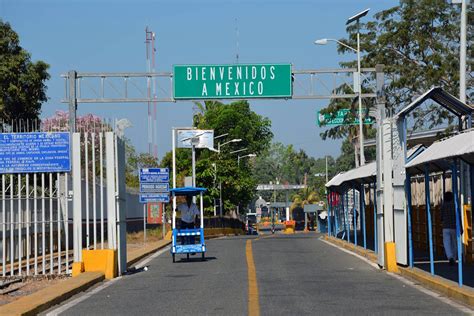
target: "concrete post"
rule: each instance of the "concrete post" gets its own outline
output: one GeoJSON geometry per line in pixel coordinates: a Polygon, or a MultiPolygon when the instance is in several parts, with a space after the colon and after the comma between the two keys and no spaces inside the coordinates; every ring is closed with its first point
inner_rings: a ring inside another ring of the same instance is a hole
{"type": "Polygon", "coordinates": [[[383,176],[383,166],[382,127],[382,123],[385,118],[385,106],[384,83],[384,78],[383,65],[376,65],[376,84],[377,90],[376,92],[377,96],[376,101],[377,104],[375,113],[377,133],[376,134],[376,165],[377,169],[376,184],[376,190],[374,200],[378,206],[377,211],[376,223],[377,227],[377,235],[378,263],[380,266],[384,266],[384,230],[383,215],[384,217],[383,208],[383,186],[382,182],[383,176]]]}
{"type": "MultiPolygon", "coordinates": [[[[80,142],[80,133],[73,133],[72,142],[72,169],[73,191],[73,243],[74,263],[80,263],[82,260],[82,217],[81,184],[81,165],[80,142]]],[[[81,270],[79,266],[79,272],[81,270]]]]}
{"type": "Polygon", "coordinates": [[[69,71],[68,73],[69,87],[69,128],[71,133],[74,133],[76,130],[76,119],[77,103],[76,86],[77,72],[75,71],[69,71]]]}
{"type": "Polygon", "coordinates": [[[113,132],[105,132],[106,150],[106,174],[107,196],[107,229],[108,245],[108,249],[116,249],[117,244],[116,241],[116,198],[115,194],[116,190],[115,181],[115,158],[114,141],[114,137],[113,132]]]}

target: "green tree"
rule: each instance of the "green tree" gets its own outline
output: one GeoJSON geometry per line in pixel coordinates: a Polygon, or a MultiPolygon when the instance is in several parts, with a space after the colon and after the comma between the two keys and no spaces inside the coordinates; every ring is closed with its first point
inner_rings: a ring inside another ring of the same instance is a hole
{"type": "MultiPolygon", "coordinates": [[[[194,117],[194,126],[200,129],[213,129],[216,136],[228,133],[226,137],[219,140],[223,143],[232,139],[242,139],[236,143],[230,143],[222,147],[220,155],[207,149],[196,149],[196,185],[208,188],[208,193],[205,200],[205,208],[209,211],[214,207],[214,200],[219,198],[218,184],[222,182],[222,193],[225,211],[236,209],[238,205],[245,206],[252,200],[257,183],[250,169],[251,159],[244,159],[237,165],[237,155],[230,152],[246,147],[246,151],[239,153],[241,155],[252,153],[259,155],[269,144],[273,136],[271,129],[271,122],[266,118],[260,116],[251,110],[248,101],[238,101],[227,104],[216,101],[207,101],[203,103],[195,103],[199,110],[194,117]]],[[[177,186],[183,185],[183,177],[191,175],[191,149],[177,149],[176,156],[177,186]]],[[[163,159],[161,165],[171,168],[171,153],[167,153],[163,159]]],[[[215,143],[215,148],[219,147],[215,143]]]]}
{"type": "Polygon", "coordinates": [[[157,159],[151,155],[147,153],[137,153],[134,147],[131,143],[129,139],[125,139],[125,145],[126,167],[125,176],[126,180],[126,184],[128,188],[139,189],[139,168],[150,168],[159,167],[157,159]]]}
{"type": "Polygon", "coordinates": [[[8,122],[19,119],[30,120],[37,119],[41,111],[41,104],[47,100],[45,81],[51,77],[47,72],[49,65],[42,61],[32,62],[30,54],[20,46],[19,35],[11,28],[10,24],[0,20],[0,118],[8,122]]]}
{"type": "MultiPolygon", "coordinates": [[[[262,184],[274,183],[277,181],[282,184],[307,184],[311,191],[315,191],[320,197],[324,197],[325,191],[325,182],[326,162],[325,158],[316,159],[307,155],[305,151],[301,150],[297,151],[290,145],[286,146],[280,143],[274,143],[257,158],[253,167],[253,172],[258,182],[262,184]]],[[[268,191],[264,191],[259,194],[266,200],[272,200],[285,201],[287,192],[283,191],[274,192],[268,191]]],[[[335,164],[333,158],[329,157],[328,161],[329,171],[329,175],[334,173],[335,164]]]]}
{"type": "MultiPolygon", "coordinates": [[[[439,86],[455,96],[459,95],[459,36],[460,6],[455,6],[444,0],[400,0],[399,5],[375,14],[375,20],[360,24],[361,39],[362,67],[373,67],[377,64],[385,64],[386,84],[385,91],[387,111],[393,113],[409,104],[412,100],[434,86],[439,86]]],[[[438,106],[432,104],[414,113],[414,128],[431,128],[444,122],[451,123],[453,118],[447,111],[438,106]]],[[[342,125],[330,128],[320,135],[324,138],[345,138],[350,140],[357,136],[357,126],[342,125]]],[[[345,108],[352,109],[347,119],[352,119],[356,113],[355,108],[358,104],[345,100],[332,100],[329,105],[323,112],[335,114],[338,109],[345,108]]],[[[357,46],[357,24],[347,26],[348,39],[340,39],[340,41],[352,47],[357,46]]],[[[473,24],[468,22],[468,56],[472,55],[474,35],[473,24]]],[[[363,78],[363,91],[373,91],[375,77],[363,78]]],[[[468,97],[473,95],[474,80],[471,69],[468,75],[468,97]]],[[[352,51],[341,45],[338,48],[339,53],[354,55],[352,51]]],[[[357,60],[341,63],[342,67],[357,67],[357,60]]],[[[342,150],[348,155],[342,160],[349,161],[348,143],[344,142],[342,150]]],[[[364,126],[366,138],[374,134],[372,127],[364,126]]],[[[366,108],[374,107],[374,100],[363,100],[366,108]]],[[[350,91],[349,86],[342,86],[337,89],[346,92],[350,91]]],[[[372,154],[366,152],[366,157],[372,154]]],[[[472,13],[469,18],[472,22],[472,13]]]]}

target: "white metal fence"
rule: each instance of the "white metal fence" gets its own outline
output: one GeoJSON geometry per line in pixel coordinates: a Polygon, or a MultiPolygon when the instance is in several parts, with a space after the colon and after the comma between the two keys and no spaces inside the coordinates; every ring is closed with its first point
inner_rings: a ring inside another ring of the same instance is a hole
{"type": "Polygon", "coordinates": [[[18,174],[2,175],[1,198],[2,202],[1,209],[1,237],[2,241],[1,256],[2,276],[24,275],[54,273],[66,273],[69,268],[69,233],[68,206],[66,202],[66,194],[68,186],[67,177],[64,173],[35,173],[33,174],[18,174]]]}
{"type": "MultiPolygon", "coordinates": [[[[71,139],[71,149],[72,169],[71,173],[1,174],[0,234],[1,242],[0,255],[1,277],[18,277],[45,274],[69,274],[72,260],[81,261],[81,249],[117,249],[119,253],[119,271],[125,270],[126,247],[125,242],[126,227],[124,197],[125,193],[125,145],[110,129],[105,131],[102,125],[97,131],[74,133],[71,139]]],[[[35,129],[37,125],[31,124],[35,129]]]]}

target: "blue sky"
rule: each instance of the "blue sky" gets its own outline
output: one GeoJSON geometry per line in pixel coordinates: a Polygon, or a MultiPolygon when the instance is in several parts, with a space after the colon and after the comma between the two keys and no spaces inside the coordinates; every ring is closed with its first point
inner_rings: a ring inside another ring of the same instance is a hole
{"type": "MultiPolygon", "coordinates": [[[[137,72],[146,71],[145,41],[145,27],[152,29],[157,35],[156,71],[172,71],[172,64],[234,63],[236,52],[236,18],[239,32],[239,47],[240,63],[261,63],[284,62],[292,63],[295,69],[338,68],[338,62],[355,58],[351,55],[338,55],[335,44],[317,46],[311,43],[318,38],[341,38],[345,36],[345,20],[354,14],[366,8],[372,8],[367,19],[371,19],[374,13],[396,5],[398,1],[380,0],[249,1],[179,1],[126,1],[120,0],[76,1],[46,0],[42,1],[0,0],[0,17],[9,23],[20,36],[21,45],[31,53],[33,60],[41,59],[50,64],[51,78],[48,82],[48,102],[43,105],[42,117],[52,116],[56,110],[67,110],[67,105],[59,103],[64,94],[64,83],[61,74],[73,69],[82,72],[115,72],[122,71],[137,72]]],[[[322,141],[319,135],[322,130],[316,123],[316,111],[325,106],[328,101],[304,100],[262,100],[249,102],[254,111],[271,119],[274,140],[303,149],[311,156],[339,155],[341,142],[332,140],[322,141]]],[[[79,108],[79,114],[92,113],[107,118],[128,118],[134,125],[125,132],[139,152],[147,152],[146,122],[147,104],[81,104],[79,108]]],[[[192,102],[178,102],[158,104],[157,135],[159,157],[171,149],[171,127],[176,126],[189,126],[192,119],[192,102]]]]}

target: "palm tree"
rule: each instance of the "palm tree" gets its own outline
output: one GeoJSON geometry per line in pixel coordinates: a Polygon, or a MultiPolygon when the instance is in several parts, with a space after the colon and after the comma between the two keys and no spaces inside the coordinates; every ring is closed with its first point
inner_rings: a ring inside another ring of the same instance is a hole
{"type": "Polygon", "coordinates": [[[291,210],[292,210],[297,207],[305,208],[304,207],[304,205],[310,204],[314,204],[320,200],[318,193],[315,191],[311,189],[313,188],[306,187],[306,188],[302,190],[298,193],[293,196],[293,202],[291,206],[291,210]]]}

